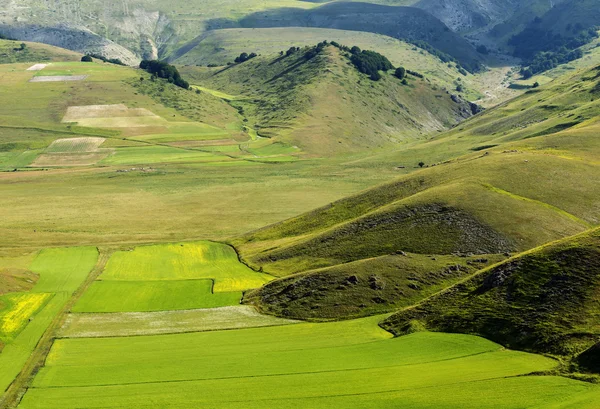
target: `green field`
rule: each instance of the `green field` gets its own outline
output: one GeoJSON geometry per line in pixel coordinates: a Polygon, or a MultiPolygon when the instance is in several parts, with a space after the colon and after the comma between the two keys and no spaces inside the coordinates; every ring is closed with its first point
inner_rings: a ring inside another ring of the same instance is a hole
{"type": "Polygon", "coordinates": [[[35,313],[35,318],[14,316],[10,320],[11,327],[15,325],[23,329],[8,343],[4,347],[0,353],[0,390],[4,391],[19,373],[38,344],[38,342],[48,327],[86,278],[96,263],[98,255],[96,248],[88,247],[48,249],[40,251],[30,264],[29,269],[39,275],[39,280],[28,296],[46,303],[40,310],[39,306],[29,309],[28,315],[35,313]],[[28,324],[23,328],[19,321],[29,319],[28,324]]]}
{"type": "Polygon", "coordinates": [[[214,292],[232,292],[245,290],[258,287],[271,280],[270,276],[252,271],[246,266],[240,263],[233,248],[219,243],[204,241],[200,242],[183,243],[137,247],[133,251],[117,252],[110,259],[100,279],[106,281],[130,281],[185,280],[214,279],[214,292]]]}
{"type": "Polygon", "coordinates": [[[518,377],[524,374],[552,369],[557,363],[544,357],[508,351],[484,339],[461,335],[422,333],[394,339],[377,327],[374,319],[325,324],[298,324],[289,326],[148,337],[92,339],[65,339],[56,341],[43,368],[22,401],[20,408],[123,407],[141,408],[150,407],[184,408],[198,405],[223,408],[254,407],[288,407],[327,408],[350,405],[354,407],[394,407],[409,404],[411,408],[432,407],[432,396],[435,407],[486,407],[519,408],[524,407],[541,408],[575,399],[578,393],[593,392],[600,397],[598,387],[563,378],[547,377],[518,377]],[[501,396],[505,397],[495,407],[493,402],[501,396]],[[525,397],[514,390],[528,391],[525,397]],[[290,384],[302,387],[290,389],[290,384]],[[260,365],[255,364],[259,354],[260,365]]]}
{"type": "Polygon", "coordinates": [[[239,304],[241,297],[241,292],[226,292],[212,293],[213,280],[186,280],[182,281],[127,282],[99,281],[94,282],[84,295],[73,308],[73,312],[128,312],[161,311],[195,309],[202,308],[212,308],[239,304]]]}

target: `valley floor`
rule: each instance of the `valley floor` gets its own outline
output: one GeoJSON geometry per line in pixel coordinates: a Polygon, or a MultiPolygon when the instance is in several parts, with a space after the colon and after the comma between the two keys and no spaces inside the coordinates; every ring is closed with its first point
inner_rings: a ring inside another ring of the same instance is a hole
{"type": "MultiPolygon", "coordinates": [[[[43,364],[19,404],[18,408],[179,408],[200,407],[223,408],[328,408],[341,407],[364,408],[595,408],[600,402],[600,386],[556,376],[535,374],[551,373],[559,362],[543,356],[507,350],[485,339],[467,335],[423,332],[396,338],[377,325],[385,316],[329,323],[304,323],[257,315],[243,306],[167,312],[161,296],[148,296],[148,283],[179,283],[185,276],[187,284],[178,289],[205,300],[246,288],[271,278],[239,264],[231,247],[211,242],[196,242],[139,247],[131,251],[112,253],[106,264],[107,255],[101,252],[95,271],[103,270],[82,295],[75,295],[72,312],[60,315],[58,336],[46,356],[37,357],[43,364]],[[106,314],[106,318],[86,320],[87,315],[93,315],[102,293],[93,289],[103,283],[127,287],[128,293],[120,298],[126,304],[104,297],[103,302],[129,306],[129,313],[106,314]],[[210,278],[216,284],[227,283],[202,294],[194,283],[210,278]],[[137,329],[133,334],[122,329],[137,329]],[[237,279],[231,282],[233,270],[237,279]],[[197,325],[211,323],[203,328],[197,325]]],[[[71,285],[79,284],[93,267],[98,254],[94,248],[69,248],[42,251],[32,260],[30,268],[40,274],[39,290],[58,296],[61,289],[49,284],[56,270],[44,268],[55,260],[72,267],[71,285]]],[[[41,332],[31,334],[29,323],[24,331],[33,347],[49,323],[43,319],[54,306],[48,303],[40,312],[24,318],[41,327],[41,332]]],[[[7,360],[6,349],[1,353],[4,388],[11,380],[7,369],[12,365],[14,378],[24,361],[7,360]]],[[[27,346],[19,335],[15,340],[14,348],[27,346]]],[[[228,299],[214,303],[231,304],[228,299]]],[[[186,297],[175,297],[185,303],[186,297]]]]}

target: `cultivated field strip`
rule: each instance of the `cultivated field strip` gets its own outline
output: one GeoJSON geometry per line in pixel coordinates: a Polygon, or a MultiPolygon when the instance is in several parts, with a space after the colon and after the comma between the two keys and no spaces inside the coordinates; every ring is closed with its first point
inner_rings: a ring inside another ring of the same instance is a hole
{"type": "Polygon", "coordinates": [[[98,281],[94,282],[73,308],[73,312],[100,312],[104,313],[119,312],[138,312],[184,310],[238,305],[243,294],[239,291],[213,293],[213,279],[200,279],[199,280],[163,281],[98,281]]]}
{"type": "Polygon", "coordinates": [[[58,335],[64,338],[106,337],[136,336],[224,330],[293,324],[298,322],[260,314],[253,307],[243,306],[230,306],[214,308],[176,311],[105,313],[76,313],[68,315],[64,325],[58,335]]]}
{"type": "Polygon", "coordinates": [[[96,152],[100,146],[107,139],[98,137],[81,137],[77,138],[64,138],[55,140],[45,151],[45,153],[77,153],[96,152]]]}
{"type": "MultiPolygon", "coordinates": [[[[460,389],[459,395],[467,407],[476,407],[489,398],[480,396],[481,388],[493,387],[497,394],[526,388],[545,389],[548,383],[554,383],[558,389],[550,394],[529,393],[530,404],[550,403],[558,395],[567,398],[590,387],[567,379],[544,377],[513,377],[556,367],[556,361],[536,355],[503,350],[499,345],[480,338],[464,335],[421,333],[394,339],[375,325],[379,317],[367,319],[323,324],[300,324],[285,326],[186,334],[113,338],[57,340],[43,368],[21,403],[21,408],[54,408],[97,407],[128,408],[164,407],[169,408],[199,407],[238,408],[243,404],[252,408],[277,407],[332,408],[337,404],[353,402],[351,407],[406,407],[425,408],[436,391],[460,389]],[[412,406],[398,406],[409,401],[412,406]]],[[[516,400],[508,399],[503,408],[522,408],[516,400]]]]}
{"type": "Polygon", "coordinates": [[[40,71],[47,67],[50,64],[46,64],[40,63],[39,64],[35,64],[28,68],[27,67],[27,71],[40,71]]]}
{"type": "Polygon", "coordinates": [[[86,75],[72,75],[70,76],[66,75],[62,76],[61,74],[56,76],[35,76],[28,81],[32,83],[49,82],[62,82],[83,81],[89,77],[86,75]]]}

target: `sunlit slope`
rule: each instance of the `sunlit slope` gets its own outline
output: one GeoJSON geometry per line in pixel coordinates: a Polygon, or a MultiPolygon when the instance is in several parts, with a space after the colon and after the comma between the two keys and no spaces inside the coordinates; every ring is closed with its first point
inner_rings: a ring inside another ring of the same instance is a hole
{"type": "Polygon", "coordinates": [[[305,57],[306,49],[300,50],[288,56],[273,55],[254,58],[241,64],[213,70],[187,68],[182,70],[194,84],[245,98],[237,98],[230,102],[247,118],[249,126],[257,130],[258,135],[284,141],[314,155],[329,156],[336,153],[361,151],[393,146],[409,140],[422,139],[433,132],[443,130],[472,115],[472,107],[462,99],[453,100],[450,94],[427,80],[408,75],[406,86],[389,72],[379,81],[372,81],[365,75],[358,72],[349,62],[349,58],[334,46],[326,46],[322,52],[310,59],[305,57]]]}
{"type": "Polygon", "coordinates": [[[452,90],[456,88],[458,84],[462,84],[467,99],[476,100],[482,97],[485,86],[479,82],[479,77],[464,72],[460,73],[455,62],[448,63],[420,48],[392,37],[373,33],[347,30],[304,27],[277,27],[273,28],[238,28],[213,30],[203,34],[181,49],[181,54],[175,53],[168,58],[177,65],[224,65],[231,62],[243,52],[252,53],[267,56],[288,50],[292,46],[298,47],[311,46],[325,40],[347,45],[355,45],[363,49],[374,50],[386,56],[395,65],[423,73],[431,83],[452,90]]]}
{"type": "MultiPolygon", "coordinates": [[[[478,254],[519,252],[584,231],[599,223],[600,164],[597,160],[600,148],[597,138],[599,105],[599,69],[592,69],[562,79],[477,116],[445,134],[428,142],[384,157],[397,157],[398,164],[413,168],[420,159],[429,165],[389,183],[233,240],[246,261],[276,275],[284,276],[305,271],[307,276],[294,276],[287,281],[289,288],[277,281],[252,294],[247,300],[279,314],[288,306],[289,316],[307,316],[297,299],[288,300],[297,288],[303,288],[308,298],[303,301],[320,305],[308,316],[319,317],[335,316],[336,308],[340,316],[360,314],[349,301],[351,292],[339,284],[363,270],[350,262],[388,256],[395,253],[411,253],[436,257],[441,254],[478,254]],[[312,270],[337,266],[335,270],[312,270]]],[[[383,297],[378,293],[360,307],[364,312],[389,309],[400,300],[415,297],[416,293],[401,291],[383,297]]],[[[403,273],[408,267],[388,262],[383,276],[393,277],[388,284],[403,286],[403,273]]],[[[419,272],[416,281],[422,289],[437,283],[419,272]]],[[[423,265],[418,257],[414,257],[414,266],[423,265]]]]}

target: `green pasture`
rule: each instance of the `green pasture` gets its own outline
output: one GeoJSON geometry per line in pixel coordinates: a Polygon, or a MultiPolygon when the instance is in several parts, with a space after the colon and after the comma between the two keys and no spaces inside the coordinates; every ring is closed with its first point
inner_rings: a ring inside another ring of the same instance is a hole
{"type": "Polygon", "coordinates": [[[204,308],[212,308],[239,304],[241,297],[241,292],[222,292],[212,294],[213,280],[185,280],[183,281],[146,281],[134,282],[98,281],[94,282],[73,308],[73,312],[134,312],[180,310],[204,308]]]}
{"type": "Polygon", "coordinates": [[[121,251],[113,254],[99,279],[107,281],[144,281],[214,279],[213,292],[236,292],[258,287],[271,280],[271,276],[253,271],[239,261],[233,248],[220,243],[202,241],[200,242],[180,243],[137,247],[131,251],[121,251]]]}
{"type": "Polygon", "coordinates": [[[165,146],[147,146],[143,147],[125,147],[115,149],[113,153],[101,161],[100,164],[111,165],[124,165],[147,164],[178,162],[200,162],[207,161],[222,160],[222,158],[217,157],[209,153],[198,151],[165,146]]]}
{"type": "Polygon", "coordinates": [[[558,364],[549,358],[505,350],[498,345],[484,339],[465,335],[420,333],[394,339],[376,325],[379,317],[359,320],[321,324],[306,324],[186,334],[109,338],[60,339],[56,341],[42,369],[19,406],[23,408],[126,407],[137,408],[158,407],[181,408],[195,406],[226,408],[275,406],[279,407],[326,408],[340,407],[377,408],[401,407],[430,408],[432,401],[442,408],[448,407],[491,408],[548,408],[550,404],[567,403],[589,392],[588,400],[598,402],[600,391],[596,386],[563,378],[521,375],[553,369],[558,364]],[[515,390],[528,393],[515,395],[515,390]],[[503,395],[502,402],[494,400],[503,395]]]}

